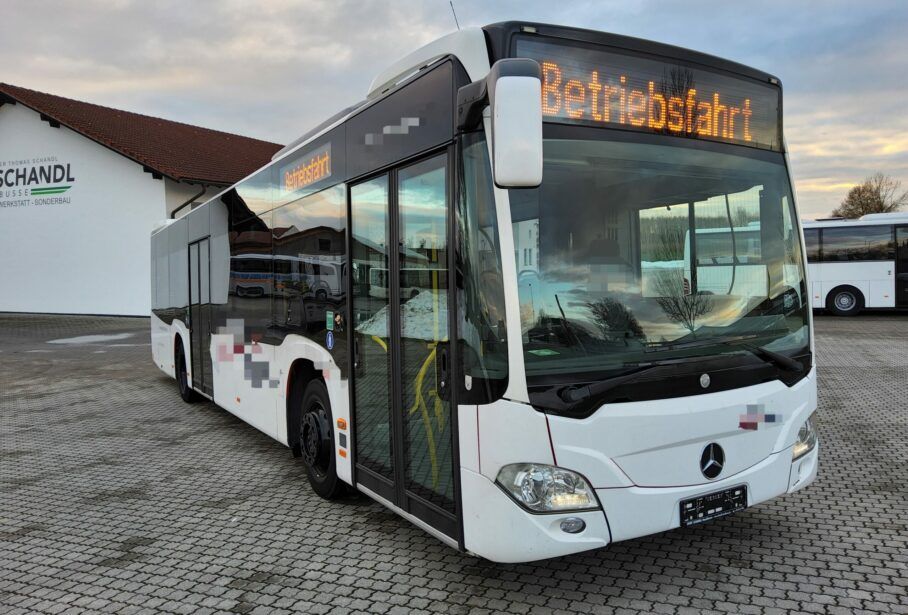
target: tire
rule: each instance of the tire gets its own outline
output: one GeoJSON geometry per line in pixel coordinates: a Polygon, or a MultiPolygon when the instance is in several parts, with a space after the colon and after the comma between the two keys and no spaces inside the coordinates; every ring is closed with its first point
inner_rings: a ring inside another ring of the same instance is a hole
{"type": "Polygon", "coordinates": [[[837,316],[853,316],[858,314],[864,306],[864,298],[861,292],[853,286],[840,286],[832,290],[827,297],[827,309],[833,314],[837,316]]]}
{"type": "Polygon", "coordinates": [[[192,389],[189,378],[183,345],[181,338],[176,338],[175,362],[176,378],[178,384],[180,396],[183,401],[187,403],[195,403],[199,398],[198,394],[192,389]]]}
{"type": "Polygon", "coordinates": [[[299,411],[294,413],[296,417],[296,437],[309,482],[313,490],[321,497],[327,499],[335,499],[347,493],[346,484],[338,478],[336,471],[336,461],[333,424],[333,419],[327,390],[322,380],[312,380],[306,387],[300,401],[299,411]]]}

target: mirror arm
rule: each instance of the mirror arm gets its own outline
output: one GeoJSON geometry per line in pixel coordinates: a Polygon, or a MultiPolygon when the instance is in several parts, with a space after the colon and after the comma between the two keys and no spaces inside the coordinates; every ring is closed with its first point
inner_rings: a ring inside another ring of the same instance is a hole
{"type": "Polygon", "coordinates": [[[457,131],[462,132],[472,130],[479,126],[482,120],[483,109],[489,104],[487,80],[481,79],[457,89],[457,131]]]}

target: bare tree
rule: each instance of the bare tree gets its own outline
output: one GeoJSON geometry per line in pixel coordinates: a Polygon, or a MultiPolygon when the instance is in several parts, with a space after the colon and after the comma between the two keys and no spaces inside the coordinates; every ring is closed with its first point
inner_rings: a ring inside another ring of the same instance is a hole
{"type": "Polygon", "coordinates": [[[684,283],[682,271],[665,269],[657,272],[655,278],[655,288],[658,294],[656,301],[668,318],[672,321],[680,324],[689,331],[694,333],[698,320],[712,311],[713,303],[710,295],[699,293],[688,293],[684,283]]]}
{"type": "Polygon", "coordinates": [[[908,190],[900,192],[901,182],[889,176],[878,172],[868,178],[862,183],[852,188],[838,207],[832,212],[832,216],[839,216],[847,218],[857,218],[870,213],[889,213],[899,210],[908,203],[908,190]]]}
{"type": "MultiPolygon", "coordinates": [[[[688,68],[678,65],[663,69],[663,75],[659,85],[659,90],[667,102],[673,97],[679,98],[683,101],[687,99],[688,92],[696,87],[693,72],[688,68]]],[[[696,134],[696,106],[690,110],[685,104],[682,109],[683,132],[690,134],[696,134]],[[691,127],[691,131],[686,130],[689,123],[691,127]]],[[[666,133],[670,133],[667,125],[662,130],[666,133]]]]}
{"type": "Polygon", "coordinates": [[[592,319],[600,330],[603,339],[610,341],[624,341],[627,345],[627,338],[634,337],[645,340],[645,333],[634,315],[626,305],[610,297],[606,297],[586,304],[592,315],[592,319]]]}

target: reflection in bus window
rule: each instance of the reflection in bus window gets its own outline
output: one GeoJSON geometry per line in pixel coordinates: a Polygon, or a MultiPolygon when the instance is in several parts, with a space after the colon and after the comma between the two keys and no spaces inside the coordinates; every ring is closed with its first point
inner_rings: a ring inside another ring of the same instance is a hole
{"type": "Polygon", "coordinates": [[[878,260],[895,260],[895,247],[891,226],[852,226],[841,228],[824,228],[822,232],[822,260],[827,261],[855,261],[878,260]]]}
{"type": "Polygon", "coordinates": [[[392,372],[389,358],[390,328],[389,298],[385,295],[377,296],[371,292],[372,270],[387,271],[390,264],[388,249],[390,242],[390,228],[388,215],[389,199],[388,179],[386,175],[350,187],[351,213],[351,255],[353,271],[352,309],[351,313],[354,341],[354,394],[356,417],[354,425],[357,461],[360,465],[384,476],[393,475],[396,465],[392,451],[391,428],[392,372]]]}
{"type": "Polygon", "coordinates": [[[246,339],[261,339],[265,335],[270,322],[270,303],[273,287],[271,231],[271,212],[248,216],[242,200],[232,191],[222,198],[230,213],[229,241],[230,253],[228,303],[219,323],[226,323],[227,319],[242,319],[244,326],[246,339]]]}
{"type": "Polygon", "coordinates": [[[624,370],[626,364],[657,359],[676,342],[697,340],[697,352],[710,352],[710,339],[773,330],[772,348],[793,351],[802,348],[807,338],[802,263],[796,237],[784,166],[755,156],[692,150],[660,144],[548,139],[545,143],[545,183],[538,189],[510,191],[521,320],[528,378],[550,376],[554,370],[624,370]]]}
{"type": "Polygon", "coordinates": [[[400,269],[401,383],[406,447],[405,462],[407,488],[449,512],[454,512],[454,475],[450,399],[441,392],[445,384],[440,377],[442,361],[447,361],[448,322],[447,229],[447,158],[442,154],[400,170],[398,188],[400,243],[400,269]]]}
{"type": "MultiPolygon", "coordinates": [[[[463,152],[463,174],[461,178],[461,199],[456,210],[460,244],[457,251],[458,289],[459,323],[457,329],[461,339],[461,367],[465,375],[470,378],[470,389],[462,392],[463,397],[480,403],[497,399],[503,393],[507,384],[508,371],[507,340],[503,274],[499,235],[487,141],[482,133],[466,134],[463,152]]],[[[535,249],[531,266],[538,265],[538,235],[528,236],[527,240],[535,249]]],[[[538,223],[527,231],[538,234],[538,223]]]]}
{"type": "Polygon", "coordinates": [[[274,321],[277,326],[302,328],[312,334],[325,330],[328,312],[342,312],[345,292],[343,274],[345,243],[345,186],[338,185],[280,207],[274,211],[274,321]]]}

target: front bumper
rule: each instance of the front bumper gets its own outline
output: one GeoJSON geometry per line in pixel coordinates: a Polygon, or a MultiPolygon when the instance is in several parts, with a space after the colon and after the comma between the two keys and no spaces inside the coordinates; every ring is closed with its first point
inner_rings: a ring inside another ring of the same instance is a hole
{"type": "Polygon", "coordinates": [[[464,497],[464,537],[467,550],[492,561],[509,563],[539,560],[603,547],[612,542],[644,536],[677,528],[680,524],[679,506],[681,501],[739,485],[747,485],[748,507],[787,493],[792,493],[810,484],[818,472],[819,442],[812,451],[795,462],[791,463],[791,449],[786,449],[733,476],[707,484],[679,487],[622,487],[595,490],[604,509],[577,513],[533,514],[522,508],[485,476],[466,469],[461,470],[461,481],[464,497]],[[560,529],[560,522],[567,517],[580,517],[586,524],[586,530],[577,534],[567,534],[560,529]]]}
{"type": "Polygon", "coordinates": [[[819,443],[812,451],[792,464],[790,448],[771,455],[761,462],[746,470],[722,480],[693,486],[644,488],[636,487],[601,489],[596,491],[607,517],[613,542],[644,536],[677,528],[680,524],[679,508],[681,501],[740,485],[747,485],[748,507],[787,493],[791,493],[810,484],[816,478],[819,450],[819,443]]]}

